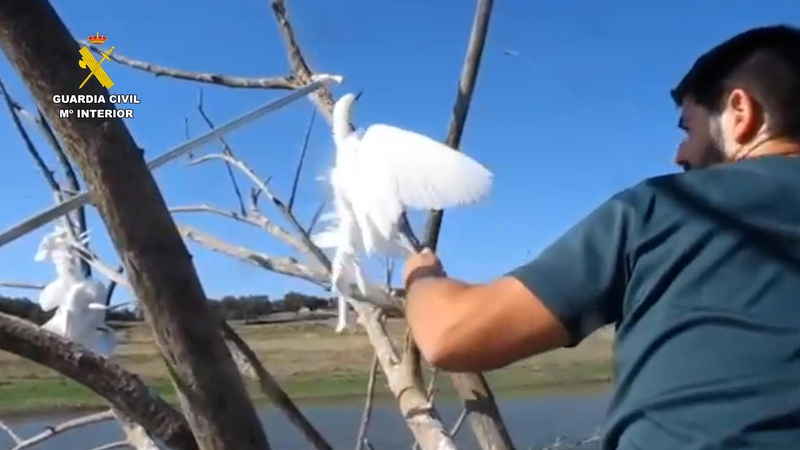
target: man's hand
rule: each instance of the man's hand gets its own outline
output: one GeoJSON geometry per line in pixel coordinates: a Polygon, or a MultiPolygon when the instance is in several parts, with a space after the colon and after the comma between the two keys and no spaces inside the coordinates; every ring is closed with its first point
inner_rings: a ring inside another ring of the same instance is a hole
{"type": "Polygon", "coordinates": [[[407,259],[404,267],[403,276],[404,287],[407,289],[417,280],[421,278],[440,276],[439,277],[446,275],[441,262],[435,254],[430,249],[426,248],[418,253],[414,254],[407,259]]]}

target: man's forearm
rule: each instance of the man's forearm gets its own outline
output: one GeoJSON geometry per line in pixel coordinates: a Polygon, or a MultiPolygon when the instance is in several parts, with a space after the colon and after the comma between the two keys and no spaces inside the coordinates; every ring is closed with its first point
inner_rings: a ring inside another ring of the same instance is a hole
{"type": "Polygon", "coordinates": [[[412,284],[406,293],[406,318],[416,341],[427,358],[434,349],[430,349],[431,345],[436,346],[442,343],[453,325],[460,323],[471,302],[464,302],[458,301],[470,287],[468,284],[449,278],[426,278],[418,280],[412,284]]]}

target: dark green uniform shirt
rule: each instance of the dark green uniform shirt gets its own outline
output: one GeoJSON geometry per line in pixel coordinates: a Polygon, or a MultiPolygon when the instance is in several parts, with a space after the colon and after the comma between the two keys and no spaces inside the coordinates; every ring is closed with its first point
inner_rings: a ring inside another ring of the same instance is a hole
{"type": "Polygon", "coordinates": [[[544,251],[535,260],[511,272],[545,303],[570,331],[574,345],[602,325],[616,323],[614,392],[609,411],[603,448],[623,450],[800,449],[800,158],[773,156],[720,165],[713,168],[653,178],[613,196],[544,251]]]}

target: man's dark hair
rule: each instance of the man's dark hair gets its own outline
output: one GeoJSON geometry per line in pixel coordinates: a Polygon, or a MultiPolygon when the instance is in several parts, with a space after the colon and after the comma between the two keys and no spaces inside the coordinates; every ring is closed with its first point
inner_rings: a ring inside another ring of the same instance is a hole
{"type": "Polygon", "coordinates": [[[800,29],[790,26],[779,25],[752,29],[735,36],[707,52],[698,59],[687,74],[670,93],[677,106],[681,106],[687,96],[711,112],[718,114],[723,110],[725,101],[732,90],[738,88],[746,90],[754,97],[769,121],[768,125],[771,136],[800,139],[800,29]]]}

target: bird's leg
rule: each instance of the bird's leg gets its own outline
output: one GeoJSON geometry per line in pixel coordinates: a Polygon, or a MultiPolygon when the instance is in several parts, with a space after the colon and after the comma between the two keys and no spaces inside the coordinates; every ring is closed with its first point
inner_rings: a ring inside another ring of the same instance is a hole
{"type": "Polygon", "coordinates": [[[346,298],[342,295],[338,296],[338,312],[337,323],[335,331],[338,334],[345,330],[347,327],[347,302],[346,298]]]}
{"type": "Polygon", "coordinates": [[[364,274],[357,260],[353,260],[353,273],[355,280],[357,289],[362,296],[367,297],[369,296],[370,292],[368,289],[367,282],[365,278],[364,274]]]}

